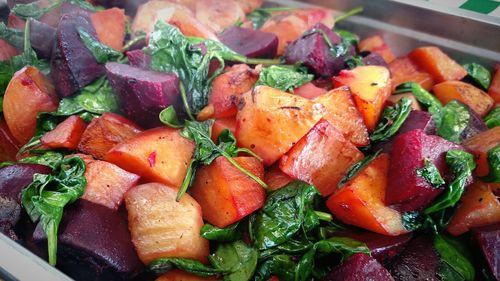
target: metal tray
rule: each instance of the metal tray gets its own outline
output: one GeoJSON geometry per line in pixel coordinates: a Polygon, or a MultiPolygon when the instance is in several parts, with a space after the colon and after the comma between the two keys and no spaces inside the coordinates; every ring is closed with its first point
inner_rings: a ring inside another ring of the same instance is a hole
{"type": "MultiPolygon", "coordinates": [[[[375,34],[381,34],[396,55],[403,55],[416,47],[426,45],[435,45],[440,47],[451,56],[462,63],[475,62],[491,67],[496,63],[500,63],[500,18],[492,17],[461,10],[441,7],[422,0],[307,0],[303,1],[277,0],[268,0],[267,4],[299,7],[322,6],[333,9],[338,14],[351,8],[359,6],[364,7],[364,12],[360,15],[351,17],[338,23],[337,27],[351,31],[363,37],[375,34]]],[[[49,280],[54,281],[71,279],[38,257],[0,233],[0,280],[49,280]]],[[[0,0],[0,5],[4,0],[0,0]]]]}

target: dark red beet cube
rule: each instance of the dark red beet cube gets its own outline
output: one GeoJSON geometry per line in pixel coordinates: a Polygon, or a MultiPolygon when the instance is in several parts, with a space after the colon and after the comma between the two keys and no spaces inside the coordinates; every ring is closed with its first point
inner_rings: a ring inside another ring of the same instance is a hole
{"type": "Polygon", "coordinates": [[[219,37],[220,41],[234,51],[247,57],[252,58],[273,58],[276,56],[278,44],[278,39],[276,35],[272,33],[235,26],[233,26],[224,31],[219,37]]]}
{"type": "Polygon", "coordinates": [[[491,272],[496,279],[500,281],[500,223],[495,224],[478,228],[473,230],[473,236],[475,240],[479,245],[482,252],[485,258],[491,272]]]}
{"type": "Polygon", "coordinates": [[[147,54],[142,50],[131,50],[133,51],[128,51],[126,54],[130,65],[133,66],[148,70],[151,68],[151,56],[147,54]]]}
{"type": "Polygon", "coordinates": [[[373,258],[368,255],[361,253],[357,253],[348,258],[345,262],[336,268],[324,277],[322,281],[390,281],[394,280],[390,274],[377,260],[373,258]]]}

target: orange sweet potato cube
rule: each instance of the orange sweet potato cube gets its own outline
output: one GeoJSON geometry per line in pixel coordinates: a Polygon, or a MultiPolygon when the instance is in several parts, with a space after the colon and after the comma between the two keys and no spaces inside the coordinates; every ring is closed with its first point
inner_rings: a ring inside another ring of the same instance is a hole
{"type": "Polygon", "coordinates": [[[391,93],[391,87],[390,74],[387,68],[380,66],[361,66],[351,70],[342,70],[338,76],[332,78],[336,87],[344,86],[348,86],[352,94],[357,107],[363,117],[366,126],[369,132],[372,132],[375,128],[379,120],[386,101],[391,93]]]}
{"type": "Polygon", "coordinates": [[[421,47],[416,49],[409,53],[409,58],[421,68],[427,72],[432,75],[436,82],[441,82],[451,80],[460,80],[467,75],[467,71],[460,65],[452,59],[440,49],[438,47],[431,46],[427,47],[421,47]]]}
{"type": "Polygon", "coordinates": [[[334,216],[345,223],[353,225],[378,233],[391,236],[395,236],[409,232],[402,226],[402,219],[400,213],[384,204],[385,193],[388,179],[389,156],[386,154],[381,154],[340,189],[335,192],[326,202],[327,206],[334,216]]]}
{"type": "Polygon", "coordinates": [[[294,89],[294,94],[311,100],[320,96],[326,93],[327,91],[326,89],[316,86],[313,82],[309,82],[299,87],[294,89]]]}
{"type": "Polygon", "coordinates": [[[280,169],[286,174],[292,178],[301,180],[313,185],[320,191],[323,196],[327,196],[336,190],[338,184],[351,167],[355,163],[363,158],[363,154],[336,129],[327,120],[322,120],[305,136],[286,153],[280,160],[280,169]]]}
{"type": "Polygon", "coordinates": [[[126,19],[125,14],[123,9],[115,8],[111,8],[94,13],[90,16],[92,24],[96,31],[97,37],[100,42],[118,51],[119,51],[123,48],[123,44],[125,37],[125,31],[126,19]]]}
{"type": "Polygon", "coordinates": [[[229,118],[224,118],[216,119],[212,127],[212,132],[211,139],[215,142],[216,142],[220,134],[223,130],[228,129],[231,133],[235,134],[236,125],[236,121],[235,117],[227,117],[229,118]]]}
{"type": "Polygon", "coordinates": [[[395,58],[395,57],[392,51],[389,46],[388,46],[380,35],[373,35],[375,36],[368,37],[364,39],[359,42],[358,47],[361,52],[366,51],[372,52],[378,54],[383,58],[386,63],[388,63],[392,62],[395,58]]]}
{"type": "Polygon", "coordinates": [[[84,132],[78,145],[78,150],[86,154],[88,154],[98,159],[103,159],[106,153],[117,144],[136,135],[143,131],[138,126],[122,116],[112,113],[104,113],[101,117],[93,119],[84,132]]]}
{"type": "Polygon", "coordinates": [[[345,138],[352,142],[355,146],[365,146],[369,144],[368,132],[362,117],[353,100],[350,92],[347,87],[340,87],[320,96],[313,100],[325,106],[326,112],[323,118],[326,120],[343,134],[345,138]]]}
{"type": "Polygon", "coordinates": [[[432,90],[434,94],[443,104],[447,104],[449,102],[453,100],[457,100],[465,104],[471,108],[476,113],[481,117],[483,117],[490,111],[494,104],[494,101],[489,95],[478,88],[470,84],[464,82],[458,81],[447,81],[434,85],[432,90]]]}
{"type": "Polygon", "coordinates": [[[500,143],[500,127],[496,127],[480,133],[471,138],[466,140],[463,145],[472,153],[474,154],[476,160],[477,166],[475,173],[478,176],[486,176],[489,172],[489,168],[487,158],[487,152],[494,147],[500,143]]]}
{"type": "Polygon", "coordinates": [[[412,60],[407,57],[399,57],[394,60],[389,64],[389,68],[391,73],[393,90],[399,85],[406,82],[414,82],[420,84],[425,90],[430,90],[435,83],[433,78],[430,74],[419,69],[419,68],[412,60]]]}
{"type": "Polygon", "coordinates": [[[490,86],[489,85],[488,93],[493,100],[494,100],[496,104],[500,104],[500,64],[495,65],[495,69],[490,86]]]}
{"type": "MultiPolygon", "coordinates": [[[[230,163],[226,158],[221,156],[216,159],[208,166],[201,167],[196,173],[196,178],[190,190],[193,197],[201,206],[204,220],[218,227],[223,228],[238,221],[262,207],[265,201],[266,194],[262,186],[247,176],[230,163]]],[[[234,157],[233,159],[245,169],[263,180],[264,174],[264,168],[262,163],[257,159],[253,157],[234,157]]]]}
{"type": "Polygon", "coordinates": [[[160,182],[176,188],[180,187],[186,174],[189,164],[194,152],[195,146],[194,142],[180,135],[180,130],[166,127],[162,128],[150,129],[120,143],[111,149],[105,156],[105,160],[114,164],[128,171],[141,176],[150,181],[160,182]]]}
{"type": "Polygon", "coordinates": [[[266,86],[256,86],[253,91],[245,93],[242,97],[242,103],[236,117],[236,137],[240,146],[249,148],[263,159],[265,165],[271,165],[290,149],[297,142],[320,120],[324,113],[324,108],[321,104],[313,102],[301,97],[294,95],[266,86]]]}
{"type": "Polygon", "coordinates": [[[264,180],[268,186],[269,190],[277,190],[294,180],[293,179],[283,172],[279,167],[279,165],[275,164],[269,168],[265,171],[264,180]]]}
{"type": "Polygon", "coordinates": [[[40,139],[43,146],[50,148],[66,148],[72,150],[76,149],[86,127],[86,123],[77,115],[74,115],[69,117],[61,123],[57,125],[55,129],[44,134],[40,139]]]}

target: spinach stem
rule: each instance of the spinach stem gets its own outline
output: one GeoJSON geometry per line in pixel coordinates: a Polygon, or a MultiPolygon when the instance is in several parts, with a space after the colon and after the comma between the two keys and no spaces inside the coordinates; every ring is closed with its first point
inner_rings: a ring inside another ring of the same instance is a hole
{"type": "Polygon", "coordinates": [[[196,120],[192,114],[190,107],[188,103],[186,92],[185,88],[182,81],[179,82],[179,87],[184,107],[186,111],[186,113],[191,120],[196,120]]]}
{"type": "Polygon", "coordinates": [[[259,64],[268,65],[276,65],[281,63],[281,59],[280,58],[274,59],[269,59],[251,58],[246,58],[239,62],[242,62],[247,64],[251,64],[255,65],[259,64]]]}
{"type": "Polygon", "coordinates": [[[226,153],[227,152],[221,151],[222,156],[224,156],[229,162],[246,175],[258,183],[265,189],[267,190],[269,186],[258,177],[248,171],[242,167],[229,155],[226,153]]]}
{"type": "Polygon", "coordinates": [[[181,187],[180,187],[176,197],[176,201],[179,202],[181,198],[186,192],[190,185],[194,172],[194,165],[195,161],[194,158],[192,158],[189,164],[188,169],[185,176],[182,184],[181,187]]]}
{"type": "Polygon", "coordinates": [[[25,24],[24,37],[24,55],[30,57],[31,53],[32,49],[31,51],[30,33],[31,27],[30,20],[27,20],[25,24]]]}
{"type": "Polygon", "coordinates": [[[339,16],[335,18],[334,17],[334,22],[337,23],[347,18],[360,13],[364,11],[363,7],[356,7],[339,16]]]}
{"type": "Polygon", "coordinates": [[[262,161],[262,158],[255,153],[249,149],[245,148],[239,148],[235,151],[238,155],[238,153],[246,153],[255,158],[259,160],[260,161],[262,161]]]}
{"type": "Polygon", "coordinates": [[[314,211],[317,216],[318,216],[320,220],[329,222],[333,220],[333,218],[331,214],[324,212],[318,211],[314,211]]]}
{"type": "Polygon", "coordinates": [[[122,52],[124,52],[126,51],[135,44],[140,41],[146,38],[146,35],[144,34],[142,34],[134,38],[127,42],[123,48],[122,47],[122,52]]]}

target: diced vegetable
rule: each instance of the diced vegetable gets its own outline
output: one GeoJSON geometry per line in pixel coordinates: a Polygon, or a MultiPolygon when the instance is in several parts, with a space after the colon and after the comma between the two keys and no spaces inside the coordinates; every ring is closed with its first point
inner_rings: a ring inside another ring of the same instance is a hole
{"type": "Polygon", "coordinates": [[[171,270],[157,278],[155,281],[214,281],[219,280],[213,277],[201,277],[194,274],[188,273],[184,271],[180,270],[171,270]]]}
{"type": "MultiPolygon", "coordinates": [[[[252,179],[248,177],[235,167],[225,157],[218,157],[211,165],[202,167],[197,170],[195,180],[191,189],[191,193],[193,197],[201,206],[204,220],[220,228],[223,228],[240,220],[263,206],[265,199],[265,190],[256,182],[252,179]]],[[[264,175],[264,169],[262,163],[257,159],[253,157],[237,157],[232,158],[245,169],[263,180],[264,175]]]]}
{"type": "Polygon", "coordinates": [[[34,135],[36,126],[37,114],[41,112],[45,112],[56,111],[58,107],[59,101],[50,80],[37,69],[30,66],[28,66],[15,73],[6,90],[3,102],[3,112],[5,120],[12,134],[20,144],[25,144],[34,135]]]}
{"type": "Polygon", "coordinates": [[[409,232],[403,227],[401,214],[397,211],[385,205],[386,190],[388,181],[389,158],[387,154],[381,154],[376,159],[371,162],[344,186],[338,190],[327,200],[326,204],[335,217],[346,223],[354,225],[378,233],[391,236],[396,236],[409,232]]]}
{"type": "Polygon", "coordinates": [[[257,72],[253,70],[245,64],[239,64],[233,66],[217,77],[213,80],[208,103],[213,105],[215,110],[215,117],[218,118],[231,117],[236,115],[240,97],[244,93],[250,91],[259,77],[257,72]]]}
{"type": "Polygon", "coordinates": [[[479,134],[465,141],[463,145],[472,153],[474,154],[476,160],[477,166],[475,173],[478,176],[485,176],[489,174],[489,169],[487,159],[487,155],[488,151],[500,143],[500,127],[495,127],[479,134]]]}
{"type": "Polygon", "coordinates": [[[0,61],[6,61],[19,54],[19,51],[13,46],[9,44],[9,43],[2,39],[0,39],[0,61]]]}
{"type": "Polygon", "coordinates": [[[201,208],[197,202],[189,195],[185,194],[178,203],[176,200],[177,190],[169,186],[156,183],[150,183],[135,187],[125,194],[125,202],[128,213],[129,228],[131,231],[132,239],[139,257],[144,264],[148,264],[155,259],[172,257],[193,259],[201,261],[207,261],[207,257],[209,253],[209,242],[200,236],[200,231],[203,224],[201,208]]]}
{"type": "Polygon", "coordinates": [[[338,184],[348,171],[350,167],[363,158],[363,154],[352,144],[336,129],[328,121],[322,120],[316,125],[281,158],[280,163],[280,169],[292,178],[301,180],[315,186],[323,196],[327,196],[336,191],[338,184]]]}
{"type": "Polygon", "coordinates": [[[360,52],[368,51],[379,55],[383,58],[386,63],[391,63],[395,58],[395,57],[392,51],[389,46],[385,43],[384,39],[379,35],[375,35],[370,37],[365,38],[358,43],[358,47],[360,52]]]}
{"type": "Polygon", "coordinates": [[[236,121],[234,117],[228,117],[230,118],[226,118],[216,119],[212,127],[212,133],[211,137],[212,141],[216,142],[218,138],[221,133],[226,129],[228,129],[234,136],[236,127],[236,121]]]}
{"type": "Polygon", "coordinates": [[[115,8],[104,10],[93,13],[90,17],[92,25],[95,29],[97,37],[100,42],[118,51],[122,49],[125,36],[125,29],[126,21],[125,14],[123,9],[115,8]]]}
{"type": "Polygon", "coordinates": [[[498,257],[500,242],[500,224],[497,223],[489,226],[485,226],[474,230],[474,237],[477,243],[478,243],[489,267],[490,271],[497,280],[500,279],[500,268],[498,264],[498,257]]]}
{"type": "Polygon", "coordinates": [[[263,1],[264,0],[236,0],[236,1],[240,6],[243,10],[245,14],[249,13],[254,10],[258,8],[262,5],[263,1]]]}
{"type": "Polygon", "coordinates": [[[328,92],[326,89],[316,86],[313,82],[309,82],[299,87],[294,89],[293,92],[294,94],[311,100],[320,96],[328,92]]]}
{"type": "MultiPolygon", "coordinates": [[[[71,277],[77,279],[93,280],[97,278],[107,279],[111,276],[119,276],[116,278],[131,278],[141,271],[142,267],[131,240],[131,236],[125,219],[119,213],[97,204],[84,200],[79,200],[66,208],[61,223],[59,238],[59,252],[58,266],[66,269],[65,273],[71,277]]],[[[46,244],[46,236],[39,224],[35,230],[32,238],[35,245],[39,249],[32,249],[39,252],[44,249],[43,245],[46,244]]]]}
{"type": "Polygon", "coordinates": [[[447,55],[440,49],[437,47],[429,46],[431,47],[421,47],[416,49],[409,53],[408,57],[416,64],[431,75],[437,83],[442,82],[450,80],[460,80],[467,75],[467,70],[466,70],[447,55]]]}
{"type": "Polygon", "coordinates": [[[278,45],[278,39],[275,34],[251,29],[234,26],[228,28],[221,34],[219,36],[220,41],[233,50],[249,58],[273,58],[276,56],[278,45]]]}
{"type": "Polygon", "coordinates": [[[324,107],[321,105],[300,97],[265,86],[257,86],[253,91],[243,94],[241,104],[236,117],[237,122],[236,129],[236,137],[240,145],[250,149],[262,158],[266,166],[270,165],[280,158],[284,154],[308,132],[321,118],[324,112],[324,107]]]}
{"type": "Polygon", "coordinates": [[[33,48],[37,53],[38,56],[42,58],[50,58],[52,51],[54,42],[56,38],[56,29],[42,22],[32,19],[29,20],[31,26],[30,41],[33,48]]]}
{"type": "Polygon", "coordinates": [[[425,90],[430,90],[435,83],[433,77],[428,73],[421,70],[412,60],[407,57],[402,57],[398,58],[389,63],[389,68],[391,73],[392,81],[392,85],[393,89],[399,85],[406,82],[414,82],[420,84],[425,90]]]}
{"type": "MultiPolygon", "coordinates": [[[[341,42],[341,38],[329,28],[320,23],[316,25],[311,29],[307,31],[304,35],[295,41],[291,42],[287,47],[284,54],[285,61],[289,64],[302,63],[306,66],[313,72],[319,76],[328,77],[328,78],[337,73],[344,68],[344,60],[345,58],[343,54],[338,54],[338,56],[332,53],[333,46],[341,42]]],[[[352,54],[348,50],[346,55],[352,54]]]]}
{"type": "Polygon", "coordinates": [[[212,29],[215,33],[219,33],[232,26],[237,22],[242,20],[245,18],[245,14],[243,10],[237,2],[233,0],[227,1],[207,0],[202,1],[195,1],[195,13],[196,19],[200,21],[203,25],[212,29]]]}
{"type": "Polygon", "coordinates": [[[495,68],[495,71],[493,75],[491,83],[488,89],[488,93],[493,100],[494,100],[496,104],[500,103],[500,64],[497,64],[495,68]]]}
{"type": "Polygon", "coordinates": [[[142,131],[142,129],[132,122],[122,116],[112,113],[104,113],[101,117],[93,119],[84,132],[78,145],[78,150],[86,154],[88,154],[98,159],[103,159],[107,152],[113,148],[116,145],[128,139],[133,137],[142,131]]]}
{"type": "Polygon", "coordinates": [[[471,108],[476,113],[481,117],[484,117],[490,110],[494,104],[494,100],[484,92],[470,84],[464,82],[458,81],[447,81],[438,84],[434,86],[432,90],[435,95],[443,104],[447,104],[449,102],[453,100],[457,100],[465,104],[471,108]]]}
{"type": "Polygon", "coordinates": [[[339,76],[334,77],[333,81],[336,86],[348,86],[352,94],[357,107],[363,117],[366,126],[369,132],[372,132],[375,128],[378,122],[387,98],[391,95],[391,87],[390,74],[387,68],[379,66],[362,66],[351,70],[344,70],[340,72],[339,76]]]}
{"type": "MultiPolygon", "coordinates": [[[[382,66],[388,68],[388,64],[385,61],[383,57],[376,53],[369,53],[369,54],[363,57],[362,57],[361,61],[363,65],[367,65],[382,66]]],[[[354,68],[350,66],[349,65],[349,60],[347,60],[346,63],[350,68],[354,68]]]]}
{"type": "Polygon", "coordinates": [[[269,189],[274,191],[275,190],[279,189],[284,186],[285,186],[294,180],[286,174],[282,172],[280,168],[279,169],[279,165],[275,164],[276,165],[273,165],[265,171],[264,180],[268,185],[269,189]]]}
{"type": "Polygon", "coordinates": [[[177,76],[172,73],[157,72],[138,68],[123,64],[111,62],[106,64],[106,68],[107,76],[115,93],[118,95],[122,109],[129,118],[146,128],[150,128],[158,126],[161,124],[158,116],[161,111],[168,106],[173,105],[177,112],[182,112],[182,100],[179,88],[179,81],[177,76]]]}
{"type": "Polygon", "coordinates": [[[124,197],[124,194],[138,183],[140,177],[132,173],[126,171],[113,164],[104,161],[96,160],[86,160],[86,167],[85,176],[87,183],[84,194],[81,198],[104,206],[116,211],[122,202],[124,197]]]}
{"type": "Polygon", "coordinates": [[[445,157],[446,152],[452,149],[460,149],[461,147],[440,137],[427,135],[422,130],[417,129],[398,136],[394,141],[391,156],[391,161],[389,171],[389,177],[390,179],[385,196],[385,202],[404,212],[418,210],[426,206],[444,190],[444,182],[433,181],[434,177],[441,178],[439,177],[448,178],[445,157]]]}
{"type": "Polygon", "coordinates": [[[260,30],[266,32],[275,34],[278,38],[278,42],[277,55],[280,56],[284,54],[286,48],[289,43],[294,41],[298,38],[309,28],[306,22],[301,18],[296,15],[292,14],[284,15],[280,15],[281,19],[276,20],[272,18],[265,23],[260,30]]]}
{"type": "Polygon", "coordinates": [[[76,115],[72,115],[65,120],[61,123],[53,130],[44,134],[40,140],[43,146],[54,149],[61,148],[66,148],[72,150],[76,149],[85,130],[87,126],[85,122],[80,117],[76,115]]]}
{"type": "Polygon", "coordinates": [[[17,141],[12,135],[4,119],[0,117],[0,162],[9,161],[16,161],[16,154],[20,146],[17,141]]]}
{"type": "Polygon", "coordinates": [[[461,202],[454,214],[447,228],[448,232],[456,236],[464,233],[468,231],[472,228],[496,223],[500,223],[500,202],[493,192],[495,188],[500,188],[500,184],[496,183],[485,183],[477,180],[473,185],[469,186],[461,198],[461,202]]]}
{"type": "Polygon", "coordinates": [[[422,109],[420,105],[415,97],[412,93],[403,93],[401,94],[394,94],[388,97],[390,98],[387,99],[387,103],[390,107],[391,106],[395,104],[403,98],[407,98],[411,100],[411,107],[413,111],[421,111],[422,109]]]}
{"type": "Polygon", "coordinates": [[[130,65],[133,66],[148,70],[151,66],[151,56],[147,54],[142,50],[138,49],[139,50],[133,50],[126,53],[130,65]]]}
{"type": "Polygon", "coordinates": [[[103,65],[99,64],[94,56],[87,48],[81,39],[79,34],[77,28],[81,29],[95,37],[95,31],[90,21],[89,17],[81,13],[65,14],[61,19],[56,32],[56,40],[51,59],[51,75],[58,93],[62,97],[68,97],[89,84],[104,74],[104,69],[103,65]]]}
{"type": "Polygon", "coordinates": [[[358,253],[353,255],[339,266],[335,268],[321,280],[328,281],[357,281],[361,280],[384,281],[390,281],[394,280],[388,271],[375,259],[366,254],[358,253]]]}
{"type": "Polygon", "coordinates": [[[180,188],[187,171],[188,166],[193,154],[195,146],[193,142],[185,138],[180,135],[180,130],[169,128],[157,128],[142,132],[133,137],[122,142],[117,145],[106,154],[105,160],[115,164],[120,167],[128,171],[139,175],[151,181],[164,183],[175,188],[180,188]]]}

